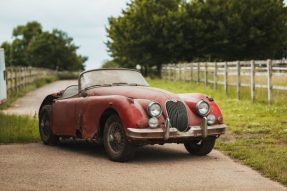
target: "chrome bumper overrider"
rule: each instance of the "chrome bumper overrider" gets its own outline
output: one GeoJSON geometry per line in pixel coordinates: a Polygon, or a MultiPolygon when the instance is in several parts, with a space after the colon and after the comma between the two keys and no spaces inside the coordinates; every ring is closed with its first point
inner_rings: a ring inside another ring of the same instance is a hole
{"type": "Polygon", "coordinates": [[[171,125],[169,119],[166,120],[164,128],[158,128],[154,129],[150,128],[144,129],[132,128],[128,128],[127,131],[127,136],[132,139],[136,140],[153,139],[162,139],[166,140],[174,138],[183,138],[200,137],[215,136],[220,135],[224,133],[227,126],[223,124],[208,126],[206,116],[203,120],[202,124],[199,126],[191,126],[189,130],[185,132],[181,132],[176,129],[177,128],[171,127],[171,125]]]}

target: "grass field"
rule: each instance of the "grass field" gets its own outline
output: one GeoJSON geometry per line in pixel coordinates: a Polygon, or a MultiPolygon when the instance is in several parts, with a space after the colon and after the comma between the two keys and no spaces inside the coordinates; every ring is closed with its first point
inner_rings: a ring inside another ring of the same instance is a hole
{"type": "Polygon", "coordinates": [[[7,115],[0,112],[0,143],[19,143],[32,142],[39,141],[38,122],[37,118],[32,118],[28,116],[7,115]]]}
{"type": "Polygon", "coordinates": [[[285,95],[285,101],[280,104],[276,104],[269,106],[263,103],[252,103],[248,99],[241,101],[229,97],[223,93],[223,90],[215,91],[211,88],[207,88],[203,85],[178,82],[169,82],[161,80],[153,80],[149,79],[148,81],[151,86],[162,88],[176,93],[199,92],[213,96],[220,106],[224,115],[224,120],[228,127],[226,135],[222,136],[217,143],[216,147],[234,158],[239,160],[243,163],[248,165],[255,169],[260,171],[264,175],[287,185],[287,117],[287,98],[285,95]]]}
{"type": "MultiPolygon", "coordinates": [[[[273,99],[273,103],[277,104],[281,104],[283,100],[284,101],[287,101],[287,91],[273,89],[272,93],[273,99]]],[[[255,93],[255,98],[257,102],[266,103],[268,103],[268,92],[267,88],[256,88],[255,93]]],[[[237,98],[236,91],[236,86],[232,86],[231,84],[237,83],[237,76],[233,75],[228,75],[228,84],[229,82],[228,91],[229,97],[233,98],[237,98]]],[[[275,86],[286,86],[287,88],[287,79],[286,77],[278,76],[272,76],[272,85],[275,86]]],[[[241,98],[246,99],[251,99],[251,92],[250,87],[245,87],[241,86],[241,98]]],[[[255,78],[256,85],[267,85],[267,77],[264,75],[258,76],[258,74],[255,78]]],[[[249,75],[244,75],[242,74],[240,80],[241,78],[241,83],[250,84],[251,79],[249,75]]],[[[213,83],[210,82],[214,79],[213,74],[214,73],[210,72],[208,74],[209,86],[213,88],[213,83]]],[[[202,84],[204,83],[205,75],[203,71],[201,71],[200,74],[200,80],[202,84]]],[[[217,79],[218,79],[218,83],[223,83],[224,81],[224,76],[218,74],[217,79]]],[[[195,70],[193,73],[193,82],[194,84],[197,79],[197,73],[195,70]]],[[[186,81],[190,81],[190,72],[186,70],[186,81]]],[[[219,91],[223,92],[223,87],[222,85],[218,85],[219,91]]],[[[184,75],[182,72],[182,80],[183,82],[184,75]]],[[[167,76],[169,75],[165,73],[166,77],[167,76]]],[[[178,73],[177,75],[177,80],[178,78],[178,73]]]]}

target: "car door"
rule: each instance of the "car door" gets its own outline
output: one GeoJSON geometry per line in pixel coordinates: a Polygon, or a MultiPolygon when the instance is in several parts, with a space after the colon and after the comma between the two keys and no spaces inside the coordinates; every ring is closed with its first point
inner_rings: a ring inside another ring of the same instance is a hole
{"type": "Polygon", "coordinates": [[[76,132],[76,130],[78,127],[78,118],[76,113],[75,112],[75,107],[77,102],[79,101],[78,92],[77,86],[73,85],[75,86],[70,86],[64,91],[62,96],[60,97],[62,98],[57,99],[53,105],[52,111],[53,121],[53,130],[56,135],[69,136],[75,136],[76,132]]]}

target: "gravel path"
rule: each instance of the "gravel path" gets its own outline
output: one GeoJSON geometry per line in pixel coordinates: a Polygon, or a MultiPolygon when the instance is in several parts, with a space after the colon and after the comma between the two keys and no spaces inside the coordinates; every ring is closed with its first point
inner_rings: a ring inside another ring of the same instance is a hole
{"type": "MultiPolygon", "coordinates": [[[[187,153],[182,145],[170,144],[162,146],[147,146],[139,149],[133,161],[126,163],[118,163],[108,160],[103,148],[82,142],[66,142],[56,147],[46,146],[40,143],[26,144],[22,144],[0,145],[0,190],[6,191],[13,190],[47,190],[51,191],[66,190],[163,190],[203,190],[214,191],[233,190],[252,191],[257,190],[276,191],[287,190],[287,188],[276,182],[270,180],[262,176],[257,172],[248,167],[235,162],[220,152],[215,150],[205,157],[197,157],[191,156],[187,153]]],[[[18,100],[14,106],[4,112],[10,113],[34,115],[37,111],[42,100],[47,94],[64,88],[68,85],[76,83],[75,81],[59,81],[43,87],[18,100]]]]}
{"type": "Polygon", "coordinates": [[[77,84],[77,80],[63,80],[61,81],[57,81],[50,84],[44,86],[34,91],[29,93],[25,96],[18,99],[11,107],[6,110],[3,111],[6,113],[12,114],[27,115],[34,115],[38,112],[40,105],[45,97],[50,94],[53,93],[57,92],[66,88],[67,86],[77,84]]]}

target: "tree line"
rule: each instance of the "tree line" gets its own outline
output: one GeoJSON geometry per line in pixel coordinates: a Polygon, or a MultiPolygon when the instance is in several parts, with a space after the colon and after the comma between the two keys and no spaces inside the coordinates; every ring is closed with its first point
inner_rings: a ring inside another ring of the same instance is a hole
{"type": "Polygon", "coordinates": [[[26,23],[28,24],[18,26],[13,29],[12,38],[12,42],[3,42],[1,46],[3,49],[4,47],[6,66],[26,66],[39,67],[51,69],[56,70],[84,70],[85,65],[84,64],[87,59],[87,57],[78,54],[77,51],[79,47],[73,43],[73,38],[69,37],[67,33],[57,29],[51,31],[43,31],[41,24],[35,21],[31,22],[26,23]]]}
{"type": "Polygon", "coordinates": [[[112,59],[107,61],[102,67],[116,66],[133,68],[138,64],[146,68],[155,67],[160,71],[162,64],[175,62],[204,61],[223,61],[272,58],[273,59],[280,59],[286,55],[287,39],[287,13],[283,0],[132,0],[122,12],[120,16],[109,18],[109,24],[106,29],[108,36],[107,46],[112,59]]]}

